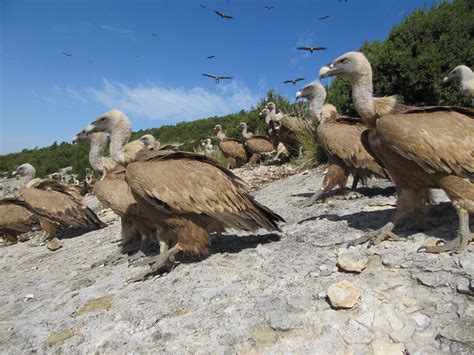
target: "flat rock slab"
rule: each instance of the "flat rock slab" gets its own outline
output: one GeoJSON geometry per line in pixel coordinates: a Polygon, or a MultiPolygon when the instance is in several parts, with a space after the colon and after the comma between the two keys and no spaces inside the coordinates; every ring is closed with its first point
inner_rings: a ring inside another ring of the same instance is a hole
{"type": "Polygon", "coordinates": [[[405,349],[410,353],[449,353],[472,352],[472,344],[465,334],[474,334],[472,323],[464,320],[472,314],[472,297],[456,289],[472,280],[473,250],[453,255],[420,254],[416,251],[428,237],[451,238],[457,223],[455,211],[442,194],[437,197],[441,203],[430,207],[423,233],[403,229],[395,230],[403,239],[398,242],[386,241],[375,247],[359,246],[348,250],[368,258],[367,267],[358,274],[345,272],[337,266],[338,250],[370,229],[379,228],[391,218],[395,201],[394,190],[386,181],[376,180],[358,190],[364,197],[349,201],[334,199],[330,193],[326,203],[304,208],[294,206],[320,188],[323,177],[321,168],[268,183],[254,194],[258,200],[286,218],[282,234],[251,235],[232,233],[213,239],[211,256],[201,259],[186,259],[169,273],[137,283],[126,283],[128,279],[144,271],[144,267],[133,267],[126,262],[92,268],[91,265],[119,252],[120,226],[118,221],[104,229],[73,238],[61,240],[63,247],[51,253],[36,238],[0,249],[0,273],[3,277],[0,292],[0,353],[194,353],[338,353],[371,354],[377,339],[383,339],[388,344],[399,344],[393,350],[405,349]],[[351,309],[332,309],[326,298],[326,292],[330,285],[345,278],[362,292],[357,306],[351,309]],[[451,226],[445,232],[438,226],[451,226]]]}

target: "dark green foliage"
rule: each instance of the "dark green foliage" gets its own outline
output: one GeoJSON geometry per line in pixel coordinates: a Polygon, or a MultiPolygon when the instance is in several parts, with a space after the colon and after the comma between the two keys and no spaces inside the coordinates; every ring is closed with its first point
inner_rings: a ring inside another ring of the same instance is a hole
{"type": "MultiPolygon", "coordinates": [[[[462,64],[469,66],[474,65],[474,2],[470,0],[455,0],[451,3],[443,2],[427,11],[417,10],[410,14],[398,25],[392,29],[387,39],[383,42],[365,43],[360,49],[367,57],[372,64],[374,76],[374,95],[379,96],[398,95],[404,103],[417,106],[430,105],[450,105],[469,106],[470,100],[459,93],[459,83],[452,83],[448,85],[443,85],[442,80],[456,66],[462,64]]],[[[349,115],[356,113],[351,101],[350,86],[347,80],[336,78],[328,90],[328,102],[335,104],[339,111],[349,115]]]]}

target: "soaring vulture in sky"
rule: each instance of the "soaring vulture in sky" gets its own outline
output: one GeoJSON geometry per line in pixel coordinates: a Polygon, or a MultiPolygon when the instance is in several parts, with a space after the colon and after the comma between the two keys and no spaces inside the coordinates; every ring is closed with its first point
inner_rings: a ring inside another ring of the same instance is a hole
{"type": "Polygon", "coordinates": [[[453,80],[460,80],[460,91],[462,94],[471,98],[471,103],[474,107],[474,74],[470,68],[464,65],[459,65],[452,70],[447,77],[443,78],[443,83],[447,83],[453,80]]]}
{"type": "Polygon", "coordinates": [[[366,57],[361,52],[349,52],[337,58],[320,72],[320,77],[337,76],[345,77],[351,82],[353,103],[369,130],[363,136],[363,142],[384,168],[396,185],[398,195],[397,212],[393,220],[378,230],[368,234],[352,242],[358,244],[371,240],[376,243],[391,237],[396,237],[392,231],[396,225],[410,216],[420,217],[425,211],[425,202],[429,189],[443,189],[451,200],[459,218],[459,229],[454,240],[434,246],[425,246],[418,250],[436,253],[452,250],[459,252],[465,248],[471,238],[469,226],[469,213],[474,212],[474,110],[469,108],[449,107],[430,107],[412,108],[400,105],[394,97],[373,98],[372,68],[366,57]]]}
{"type": "Polygon", "coordinates": [[[248,157],[242,142],[236,139],[226,136],[222,129],[222,126],[218,124],[214,128],[218,141],[218,146],[221,151],[226,159],[228,163],[227,168],[233,169],[240,166],[248,161],[248,157]]]}
{"type": "Polygon", "coordinates": [[[233,17],[222,12],[218,11],[214,11],[215,13],[216,14],[222,18],[223,19],[233,19],[233,17]]]}
{"type": "Polygon", "coordinates": [[[298,82],[304,80],[304,78],[298,78],[296,79],[286,80],[282,83],[288,84],[286,83],[292,83],[294,85],[298,82]]]}
{"type": "MultiPolygon", "coordinates": [[[[321,189],[303,203],[303,206],[310,206],[320,199],[324,199],[324,195],[338,185],[342,190],[346,190],[346,185],[349,175],[353,175],[352,191],[356,189],[359,180],[365,181],[373,176],[386,177],[382,168],[366,150],[362,144],[361,139],[361,135],[366,129],[361,119],[357,118],[341,116],[333,105],[323,105],[326,97],[326,90],[320,82],[314,81],[296,93],[296,98],[306,98],[309,102],[310,110],[315,119],[319,120],[320,123],[317,129],[317,140],[324,150],[328,157],[329,163],[328,170],[324,178],[321,189]]],[[[354,196],[352,194],[347,197],[354,196]]]]}
{"type": "Polygon", "coordinates": [[[296,48],[299,50],[303,50],[308,51],[312,54],[315,51],[320,51],[325,50],[328,48],[326,47],[311,47],[305,46],[301,46],[296,48]]]}
{"type": "Polygon", "coordinates": [[[233,78],[229,76],[224,76],[212,74],[203,73],[202,75],[208,77],[213,78],[215,80],[216,84],[218,84],[220,80],[227,79],[229,80],[233,78]]]}
{"type": "Polygon", "coordinates": [[[129,162],[126,168],[126,180],[134,196],[143,215],[154,221],[158,231],[157,235],[163,248],[158,258],[148,260],[153,272],[164,268],[174,259],[174,255],[180,251],[201,255],[208,254],[211,240],[209,233],[214,232],[221,233],[227,228],[234,228],[247,231],[254,231],[261,228],[268,230],[278,230],[277,221],[284,221],[281,217],[256,201],[247,192],[247,185],[231,172],[213,160],[201,155],[185,152],[148,151],[125,157],[123,148],[131,137],[131,125],[127,117],[120,110],[112,110],[102,115],[85,129],[87,133],[106,132],[111,134],[110,152],[113,159],[118,163],[129,162]]]}
{"type": "Polygon", "coordinates": [[[249,163],[254,164],[258,162],[261,158],[263,154],[269,154],[274,151],[273,146],[271,141],[268,137],[259,135],[255,135],[252,133],[247,131],[247,126],[245,122],[241,122],[237,128],[241,131],[244,142],[244,147],[249,157],[249,163]]]}

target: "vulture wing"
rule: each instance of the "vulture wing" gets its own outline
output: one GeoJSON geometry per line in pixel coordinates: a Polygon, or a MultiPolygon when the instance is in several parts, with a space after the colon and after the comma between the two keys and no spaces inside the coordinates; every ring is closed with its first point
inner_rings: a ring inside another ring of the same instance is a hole
{"type": "Polygon", "coordinates": [[[226,157],[231,156],[237,159],[244,160],[246,160],[246,153],[242,142],[236,139],[232,138],[225,138],[227,139],[223,141],[218,144],[219,148],[226,157]]]}
{"type": "Polygon", "coordinates": [[[15,237],[20,234],[28,232],[39,225],[39,222],[36,216],[30,211],[24,201],[14,198],[0,199],[0,234],[15,237]]]}
{"type": "Polygon", "coordinates": [[[248,139],[245,141],[245,145],[251,153],[268,153],[274,151],[273,146],[271,141],[268,137],[260,136],[252,136],[254,137],[248,139]]]}
{"type": "Polygon", "coordinates": [[[474,109],[451,107],[427,107],[408,111],[402,115],[387,115],[377,120],[376,131],[377,135],[383,143],[404,157],[415,162],[429,174],[441,173],[454,174],[467,177],[472,181],[474,180],[474,109]]]}
{"type": "Polygon", "coordinates": [[[202,74],[202,75],[207,77],[214,78],[214,79],[218,76],[211,74],[204,74],[206,73],[202,74]]]}
{"type": "Polygon", "coordinates": [[[158,210],[166,213],[206,215],[216,219],[226,226],[247,230],[255,230],[259,228],[274,230],[278,229],[276,222],[284,220],[282,218],[257,202],[245,192],[239,179],[229,171],[210,159],[190,153],[179,152],[141,162],[136,162],[129,165],[126,172],[126,179],[134,193],[137,197],[158,210]]]}
{"type": "Polygon", "coordinates": [[[90,229],[97,229],[106,226],[95,214],[92,210],[82,203],[80,195],[70,190],[64,185],[54,180],[47,180],[34,187],[26,189],[22,192],[22,197],[38,217],[44,230],[52,236],[56,236],[61,232],[65,230],[90,229]]]}
{"type": "Polygon", "coordinates": [[[342,160],[349,166],[356,168],[369,170],[380,176],[385,176],[383,169],[377,164],[372,156],[367,151],[364,147],[361,141],[361,135],[367,128],[361,124],[327,123],[323,123],[318,126],[317,131],[317,135],[318,141],[326,152],[330,155],[335,156],[342,160]]]}

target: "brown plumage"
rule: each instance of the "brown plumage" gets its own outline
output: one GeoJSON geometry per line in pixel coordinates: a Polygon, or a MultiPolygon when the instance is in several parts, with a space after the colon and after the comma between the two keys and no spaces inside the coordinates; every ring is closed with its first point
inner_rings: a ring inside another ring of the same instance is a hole
{"type": "Polygon", "coordinates": [[[438,252],[451,250],[462,251],[472,237],[469,228],[469,214],[474,211],[474,109],[450,107],[409,108],[398,105],[394,99],[386,98],[378,101],[372,97],[372,70],[370,64],[361,52],[349,52],[336,59],[331,65],[324,70],[323,77],[334,75],[346,77],[351,81],[354,104],[369,129],[363,140],[369,151],[375,155],[396,185],[398,194],[397,212],[393,220],[380,229],[354,241],[355,245],[375,238],[375,243],[394,236],[392,229],[408,217],[418,217],[425,213],[425,201],[428,195],[428,189],[434,188],[443,189],[451,200],[459,218],[459,228],[457,238],[445,244],[432,247],[423,247],[419,251],[438,252]]]}
{"type": "Polygon", "coordinates": [[[291,158],[292,157],[299,155],[302,148],[297,136],[296,132],[299,131],[308,129],[307,123],[301,118],[280,113],[276,113],[276,105],[272,102],[268,102],[266,107],[270,112],[270,117],[274,123],[274,127],[276,134],[278,137],[279,142],[283,143],[289,154],[291,158]]]}
{"type": "MultiPolygon", "coordinates": [[[[271,230],[278,230],[277,222],[284,220],[272,211],[258,203],[246,192],[248,187],[230,171],[215,161],[202,155],[184,152],[160,151],[148,151],[141,157],[137,156],[135,162],[130,162],[126,168],[126,180],[137,202],[141,212],[145,218],[154,222],[157,229],[162,253],[160,257],[159,268],[163,267],[177,252],[182,251],[206,256],[210,243],[210,232],[222,233],[226,228],[235,228],[248,231],[254,231],[260,228],[271,230]]],[[[131,133],[130,123],[124,114],[114,110],[104,115],[86,128],[90,133],[104,131],[111,134],[113,142],[121,142],[123,148],[131,133]]],[[[110,152],[115,162],[122,159],[122,151],[116,144],[110,152]]]]}
{"type": "Polygon", "coordinates": [[[214,130],[218,139],[218,146],[221,151],[227,160],[228,163],[227,168],[233,169],[240,166],[248,161],[248,157],[242,142],[236,139],[232,138],[226,136],[222,129],[221,125],[215,125],[214,130]]]}
{"type": "MultiPolygon", "coordinates": [[[[374,176],[381,177],[386,177],[382,168],[367,151],[362,144],[361,135],[366,129],[361,118],[346,117],[339,114],[334,106],[329,104],[323,105],[326,97],[326,93],[325,89],[318,81],[314,81],[296,93],[296,98],[305,98],[309,100],[310,110],[314,118],[320,122],[317,129],[317,140],[325,152],[328,158],[328,170],[324,178],[321,189],[302,204],[305,206],[310,206],[319,200],[324,199],[324,195],[338,185],[344,192],[349,175],[353,176],[352,190],[355,190],[359,181],[366,183],[366,180],[374,176]]],[[[350,196],[354,196],[353,192],[350,196]]]]}
{"type": "Polygon", "coordinates": [[[40,229],[39,219],[30,211],[23,200],[16,198],[7,198],[0,200],[0,235],[3,235],[9,242],[16,243],[19,235],[32,231],[36,229],[40,229]]]}
{"type": "Polygon", "coordinates": [[[34,185],[22,191],[22,198],[25,202],[25,206],[37,216],[40,222],[42,228],[51,238],[76,235],[101,228],[105,226],[90,208],[89,208],[81,201],[81,197],[75,189],[71,189],[67,186],[55,180],[50,179],[32,184],[34,185]]]}
{"type": "Polygon", "coordinates": [[[252,133],[247,131],[247,126],[245,122],[241,122],[238,127],[239,131],[240,129],[244,140],[244,147],[249,157],[249,163],[254,164],[258,162],[261,158],[263,154],[269,154],[274,151],[273,146],[271,140],[267,137],[259,135],[255,135],[252,133]]]}

